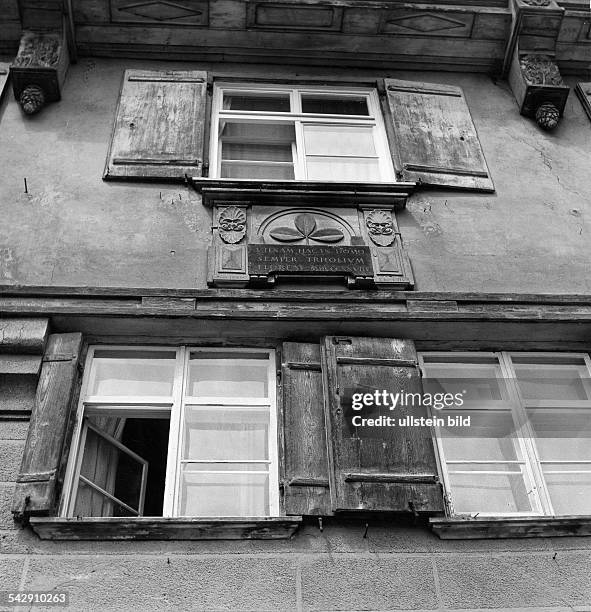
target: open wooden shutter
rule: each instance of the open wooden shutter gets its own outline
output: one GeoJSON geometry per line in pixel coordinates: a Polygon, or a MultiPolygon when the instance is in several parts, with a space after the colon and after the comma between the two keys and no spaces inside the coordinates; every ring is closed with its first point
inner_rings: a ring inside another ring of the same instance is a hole
{"type": "Polygon", "coordinates": [[[28,515],[45,515],[54,512],[57,478],[73,399],[77,385],[79,356],[82,343],[82,335],[78,333],[50,334],[44,356],[33,410],[31,416],[26,444],[16,487],[12,511],[19,518],[28,515]]]}
{"type": "Polygon", "coordinates": [[[4,90],[8,80],[9,74],[10,64],[5,62],[0,62],[0,98],[2,97],[4,90]]]}
{"type": "Polygon", "coordinates": [[[322,366],[325,383],[327,406],[327,435],[331,464],[329,473],[332,505],[334,511],[438,512],[443,510],[442,490],[438,480],[433,441],[428,427],[355,427],[352,423],[353,416],[374,417],[384,414],[396,418],[408,415],[417,417],[426,416],[425,408],[417,406],[400,408],[390,411],[386,408],[367,409],[352,411],[351,395],[356,392],[367,393],[377,391],[420,393],[422,388],[416,352],[412,341],[383,338],[339,337],[325,337],[322,352],[322,366]]]}
{"type": "Polygon", "coordinates": [[[320,361],[320,344],[296,343],[283,343],[282,356],[283,417],[283,470],[282,474],[285,512],[289,515],[326,515],[331,514],[323,393],[323,385],[320,361]]]}
{"type": "Polygon", "coordinates": [[[395,166],[401,166],[404,179],[431,185],[443,185],[457,188],[494,191],[494,187],[468,107],[461,89],[453,86],[389,79],[385,79],[389,118],[393,126],[393,143],[395,166]]]}
{"type": "Polygon", "coordinates": [[[201,176],[203,157],[206,99],[207,73],[199,71],[161,71],[127,70],[124,76],[104,178],[126,178],[183,180],[186,175],[201,176]]]}

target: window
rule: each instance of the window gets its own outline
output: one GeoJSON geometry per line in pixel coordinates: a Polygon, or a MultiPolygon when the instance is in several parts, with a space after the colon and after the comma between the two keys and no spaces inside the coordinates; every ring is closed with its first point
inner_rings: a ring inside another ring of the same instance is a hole
{"type": "Polygon", "coordinates": [[[152,516],[181,517],[258,517],[279,515],[274,352],[268,350],[238,349],[92,347],[88,355],[78,412],[78,426],[74,435],[61,514],[68,516],[129,517],[152,516]]]}
{"type": "Polygon", "coordinates": [[[394,181],[394,175],[376,91],[367,89],[292,88],[277,86],[242,86],[219,84],[214,87],[210,166],[210,176],[221,178],[278,180],[343,181],[371,182],[394,181]]]}
{"type": "Polygon", "coordinates": [[[568,515],[591,514],[591,385],[589,356],[584,354],[498,353],[425,353],[420,357],[429,391],[463,394],[462,405],[431,411],[431,417],[442,417],[444,424],[436,424],[435,431],[441,470],[452,514],[473,516],[568,515]],[[462,428],[459,419],[468,417],[471,425],[462,428]]]}

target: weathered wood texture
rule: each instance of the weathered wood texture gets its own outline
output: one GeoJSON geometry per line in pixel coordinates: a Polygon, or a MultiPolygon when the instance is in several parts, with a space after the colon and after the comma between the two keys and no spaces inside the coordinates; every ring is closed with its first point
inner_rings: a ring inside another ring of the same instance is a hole
{"type": "Polygon", "coordinates": [[[201,176],[203,158],[203,140],[205,116],[207,74],[199,71],[155,71],[127,70],[124,76],[104,178],[112,179],[121,178],[184,180],[186,174],[201,176]]]}
{"type": "Polygon", "coordinates": [[[392,411],[382,406],[365,407],[360,411],[353,410],[351,401],[354,393],[371,393],[384,390],[390,393],[421,393],[422,389],[415,347],[412,341],[387,338],[337,337],[325,337],[322,349],[322,363],[327,411],[327,437],[331,461],[330,472],[331,501],[334,511],[443,512],[442,490],[438,482],[436,462],[431,432],[428,427],[366,427],[353,425],[353,417],[375,418],[381,416],[428,416],[425,408],[414,403],[392,411]]]}
{"type": "Polygon", "coordinates": [[[48,333],[49,324],[48,319],[32,318],[25,319],[9,318],[2,318],[0,321],[0,353],[29,354],[39,355],[43,353],[48,333]]]}
{"type": "Polygon", "coordinates": [[[582,82],[577,84],[575,91],[586,113],[591,121],[591,82],[582,82]]]}
{"type": "Polygon", "coordinates": [[[70,334],[54,334],[49,337],[48,346],[43,358],[43,363],[23,457],[15,491],[12,511],[18,517],[32,515],[49,514],[54,510],[58,470],[60,466],[63,446],[79,373],[78,366],[83,337],[79,332],[70,334]]]}
{"type": "Polygon", "coordinates": [[[460,87],[389,79],[385,79],[390,121],[394,128],[394,136],[389,146],[398,153],[392,157],[395,165],[400,162],[402,175],[405,180],[418,181],[425,184],[483,191],[493,191],[494,187],[466,101],[460,87]]]}
{"type": "Polygon", "coordinates": [[[33,517],[29,521],[33,529],[41,539],[66,540],[179,540],[262,539],[287,539],[293,535],[301,523],[301,517],[290,517],[202,519],[198,518],[150,518],[142,517],[130,519],[126,518],[59,518],[33,517]]]}
{"type": "Polygon", "coordinates": [[[6,62],[0,62],[0,100],[3,95],[8,81],[10,64],[6,62]]]}
{"type": "Polygon", "coordinates": [[[565,516],[563,517],[509,517],[503,518],[499,517],[489,518],[484,517],[470,518],[446,518],[434,517],[429,519],[432,530],[442,539],[488,539],[569,536],[591,536],[591,520],[589,516],[565,516]]]}
{"type": "Polygon", "coordinates": [[[283,477],[284,505],[286,514],[305,515],[331,515],[327,449],[321,367],[320,362],[320,347],[318,343],[311,344],[287,342],[282,345],[282,375],[283,407],[282,411],[283,433],[283,477]]]}

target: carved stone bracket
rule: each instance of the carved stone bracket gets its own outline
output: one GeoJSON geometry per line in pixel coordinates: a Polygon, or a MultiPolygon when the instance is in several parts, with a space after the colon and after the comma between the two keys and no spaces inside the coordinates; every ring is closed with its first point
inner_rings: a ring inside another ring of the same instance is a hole
{"type": "Polygon", "coordinates": [[[509,82],[520,106],[521,114],[535,119],[539,126],[546,130],[552,130],[557,126],[564,110],[570,89],[565,85],[557,65],[551,56],[543,54],[520,54],[517,47],[516,52],[509,76],[509,82]]]}
{"type": "Polygon", "coordinates": [[[43,32],[25,31],[22,36],[18,53],[10,69],[14,94],[25,114],[30,115],[37,113],[49,102],[61,100],[61,91],[69,64],[68,48],[63,31],[47,31],[43,32]]]}

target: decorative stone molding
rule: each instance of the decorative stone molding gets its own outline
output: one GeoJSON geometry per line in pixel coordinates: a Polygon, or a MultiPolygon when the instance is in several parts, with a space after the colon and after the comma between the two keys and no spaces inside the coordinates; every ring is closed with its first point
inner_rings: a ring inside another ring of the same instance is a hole
{"type": "Polygon", "coordinates": [[[553,0],[520,0],[525,4],[526,4],[530,6],[541,7],[546,7],[550,5],[552,1],[553,0]]]}
{"type": "Polygon", "coordinates": [[[584,109],[590,120],[591,120],[591,82],[581,82],[576,85],[575,91],[584,109]]]}
{"type": "Polygon", "coordinates": [[[240,242],[246,234],[246,213],[243,207],[231,206],[220,209],[218,217],[219,234],[221,239],[226,243],[233,244],[240,242]]]}
{"type": "Polygon", "coordinates": [[[68,49],[63,32],[41,32],[25,31],[22,36],[18,53],[10,69],[14,94],[25,114],[30,115],[37,113],[49,102],[61,100],[61,91],[69,64],[68,49]]]}
{"type": "Polygon", "coordinates": [[[391,213],[380,209],[369,211],[365,218],[369,236],[373,243],[379,246],[389,246],[395,241],[394,225],[391,213]]]}

